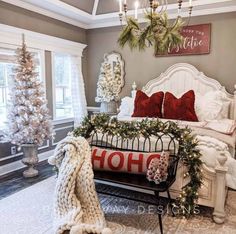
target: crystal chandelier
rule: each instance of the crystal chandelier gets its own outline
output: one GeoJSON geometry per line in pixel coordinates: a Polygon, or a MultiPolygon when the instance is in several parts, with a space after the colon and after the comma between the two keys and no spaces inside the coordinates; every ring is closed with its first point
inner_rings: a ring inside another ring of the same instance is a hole
{"type": "MultiPolygon", "coordinates": [[[[168,7],[168,0],[162,0],[158,1],[154,0],[141,0],[140,3],[144,13],[145,23],[142,24],[138,22],[138,15],[139,1],[136,1],[135,4],[134,16],[128,16],[127,13],[128,9],[127,0],[119,0],[119,16],[121,24],[125,23],[123,27],[120,35],[118,39],[118,44],[123,48],[127,43],[131,50],[135,49],[144,50],[148,47],[154,47],[154,55],[161,54],[165,54],[174,47],[178,46],[182,43],[183,39],[181,35],[181,31],[184,24],[181,15],[182,4],[183,2],[182,0],[178,0],[176,5],[177,17],[175,20],[170,20],[167,13],[168,7]]],[[[189,16],[188,23],[191,17],[193,7],[192,0],[189,0],[189,16]]]]}

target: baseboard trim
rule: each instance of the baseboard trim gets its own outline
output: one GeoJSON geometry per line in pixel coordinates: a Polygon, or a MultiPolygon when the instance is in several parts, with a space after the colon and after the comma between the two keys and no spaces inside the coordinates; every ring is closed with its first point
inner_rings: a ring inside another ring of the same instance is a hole
{"type": "MultiPolygon", "coordinates": [[[[22,160],[20,160],[1,166],[0,167],[0,177],[5,176],[7,174],[9,174],[15,171],[17,171],[26,167],[25,166],[21,161],[22,160]]],[[[54,150],[49,150],[51,151],[47,151],[43,153],[41,153],[37,156],[39,156],[39,162],[45,161],[46,160],[52,155],[53,155],[54,150]]]]}

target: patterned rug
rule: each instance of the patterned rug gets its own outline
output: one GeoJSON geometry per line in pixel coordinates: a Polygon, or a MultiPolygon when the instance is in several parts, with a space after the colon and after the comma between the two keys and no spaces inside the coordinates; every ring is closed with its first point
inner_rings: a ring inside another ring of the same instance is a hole
{"type": "MultiPolygon", "coordinates": [[[[158,209],[156,206],[116,197],[110,196],[106,196],[99,194],[100,200],[108,221],[116,223],[116,229],[117,233],[140,233],[140,234],[159,233],[159,224],[157,215],[158,209]],[[133,228],[138,229],[133,232],[133,228]]],[[[222,234],[236,234],[236,192],[229,191],[227,199],[226,209],[227,215],[226,222],[222,225],[215,224],[212,220],[212,215],[213,209],[206,207],[200,207],[200,214],[190,219],[185,219],[172,217],[170,212],[164,215],[163,220],[164,233],[172,234],[176,233],[187,234],[215,234],[213,233],[222,234]]],[[[96,186],[98,192],[108,192],[117,195],[123,195],[130,198],[137,198],[149,202],[155,202],[153,196],[146,194],[113,187],[100,184],[96,186]]],[[[161,202],[162,206],[166,207],[167,200],[163,198],[161,202]]]]}
{"type": "MultiPolygon", "coordinates": [[[[52,177],[14,194],[0,201],[0,234],[52,234],[52,206],[53,192],[56,178],[52,177]]],[[[100,194],[99,197],[109,225],[112,229],[114,234],[159,234],[159,226],[157,214],[157,207],[140,202],[100,194]]],[[[164,215],[163,220],[164,233],[169,234],[175,233],[188,234],[192,233],[211,234],[215,233],[220,234],[236,234],[236,192],[230,191],[228,195],[226,208],[227,212],[227,217],[226,222],[222,225],[218,225],[213,222],[211,218],[211,214],[212,210],[208,208],[201,208],[201,214],[189,220],[174,218],[169,215],[164,215]]],[[[135,196],[135,198],[143,199],[147,201],[152,201],[153,197],[148,195],[115,188],[109,186],[97,185],[97,191],[108,191],[120,195],[125,195],[130,197],[135,196]]],[[[166,205],[166,200],[162,199],[162,204],[166,205]]]]}

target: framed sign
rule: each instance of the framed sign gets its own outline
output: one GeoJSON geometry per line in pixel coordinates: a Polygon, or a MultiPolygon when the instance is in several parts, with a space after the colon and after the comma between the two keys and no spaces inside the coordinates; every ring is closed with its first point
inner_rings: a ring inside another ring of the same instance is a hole
{"type": "MultiPolygon", "coordinates": [[[[181,33],[183,37],[183,41],[181,45],[177,47],[170,50],[166,56],[185,55],[195,55],[208,54],[210,53],[211,35],[211,24],[202,24],[198,25],[184,26],[181,33]]],[[[162,55],[158,55],[156,56],[160,56],[162,55]]]]}

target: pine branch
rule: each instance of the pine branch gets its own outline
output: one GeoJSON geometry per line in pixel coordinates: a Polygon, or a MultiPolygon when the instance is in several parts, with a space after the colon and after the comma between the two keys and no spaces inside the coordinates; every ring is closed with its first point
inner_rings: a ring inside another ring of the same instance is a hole
{"type": "Polygon", "coordinates": [[[152,43],[151,30],[152,29],[151,25],[149,25],[143,30],[142,30],[139,36],[138,40],[137,44],[138,43],[139,50],[143,50],[147,47],[152,43]]]}
{"type": "Polygon", "coordinates": [[[118,39],[118,44],[123,48],[127,42],[131,50],[137,47],[137,40],[136,33],[141,30],[140,29],[138,24],[135,19],[129,18],[128,17],[127,25],[121,33],[118,39]]]}
{"type": "Polygon", "coordinates": [[[144,29],[140,29],[139,25],[138,25],[137,21],[131,18],[128,18],[127,25],[122,31],[118,40],[119,45],[123,48],[127,43],[132,50],[137,48],[140,50],[144,50],[148,47],[153,46],[155,54],[164,54],[168,52],[168,50],[181,44],[183,39],[180,32],[183,26],[183,23],[180,18],[177,18],[173,25],[169,25],[168,15],[165,12],[160,14],[158,13],[149,13],[145,14],[145,17],[148,21],[147,25],[144,29]]]}
{"type": "Polygon", "coordinates": [[[201,154],[198,148],[198,143],[191,133],[192,131],[187,127],[181,128],[174,122],[169,121],[164,123],[158,120],[151,120],[147,119],[140,121],[136,121],[128,122],[120,121],[116,118],[111,118],[105,114],[100,114],[89,118],[85,118],[80,126],[73,131],[73,136],[83,136],[87,138],[90,138],[94,132],[100,133],[107,137],[110,136],[118,136],[124,139],[133,139],[141,137],[147,138],[152,137],[160,137],[160,132],[161,132],[167,135],[172,135],[178,142],[178,151],[177,155],[186,167],[187,171],[184,173],[184,177],[188,182],[182,189],[174,204],[178,207],[178,214],[187,217],[194,215],[196,203],[198,196],[198,191],[201,187],[203,178],[201,170],[202,165],[201,154]]]}

